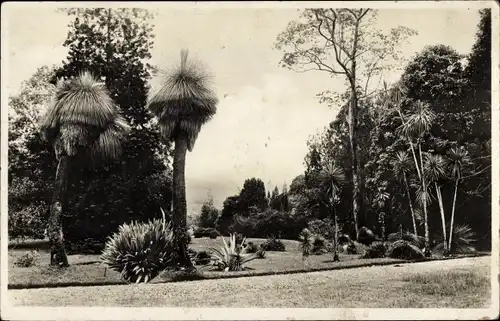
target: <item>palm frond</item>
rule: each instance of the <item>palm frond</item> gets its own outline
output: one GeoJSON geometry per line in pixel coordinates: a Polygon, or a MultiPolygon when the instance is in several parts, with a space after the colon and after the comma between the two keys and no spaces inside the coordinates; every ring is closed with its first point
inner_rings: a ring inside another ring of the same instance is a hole
{"type": "Polygon", "coordinates": [[[210,76],[206,69],[196,62],[187,60],[188,53],[187,50],[181,50],[181,62],[179,66],[170,72],[167,72],[162,86],[158,92],[152,96],[148,103],[149,108],[160,121],[159,123],[162,128],[162,134],[165,139],[171,139],[176,128],[188,134],[189,148],[191,150],[202,125],[209,121],[216,114],[216,107],[218,103],[218,99],[210,87],[210,76]]]}
{"type": "Polygon", "coordinates": [[[314,175],[313,179],[320,187],[326,194],[331,195],[337,194],[346,181],[345,175],[342,169],[334,163],[332,162],[324,165],[322,169],[318,174],[314,175]]]}
{"type": "Polygon", "coordinates": [[[446,160],[441,155],[433,154],[426,154],[424,165],[424,173],[430,182],[436,182],[441,180],[446,177],[446,173],[447,165],[446,160]]]}
{"type": "Polygon", "coordinates": [[[84,72],[77,77],[66,81],[60,80],[57,86],[54,100],[48,109],[42,122],[42,128],[46,135],[50,134],[50,130],[56,128],[61,125],[77,124],[82,125],[89,125],[105,129],[109,122],[113,121],[118,110],[104,84],[99,82],[88,72],[84,72]]]}
{"type": "Polygon", "coordinates": [[[466,149],[462,147],[461,148],[455,147],[449,151],[448,155],[450,159],[451,165],[451,176],[456,179],[460,179],[462,177],[463,169],[472,163],[471,159],[466,149]]]}
{"type": "Polygon", "coordinates": [[[99,137],[89,146],[89,154],[92,162],[98,162],[112,159],[116,159],[122,154],[122,144],[124,139],[130,128],[127,122],[122,116],[118,116],[112,124],[111,122],[104,131],[100,133],[99,137]]]}
{"type": "Polygon", "coordinates": [[[416,108],[415,112],[407,116],[404,124],[400,127],[400,131],[406,136],[410,138],[417,138],[422,136],[425,132],[429,131],[436,116],[429,106],[420,101],[416,102],[416,108]]]}
{"type": "Polygon", "coordinates": [[[412,161],[409,155],[406,151],[398,151],[394,157],[393,162],[392,160],[393,170],[395,175],[400,178],[404,176],[402,175],[407,172],[412,166],[412,161]]]}

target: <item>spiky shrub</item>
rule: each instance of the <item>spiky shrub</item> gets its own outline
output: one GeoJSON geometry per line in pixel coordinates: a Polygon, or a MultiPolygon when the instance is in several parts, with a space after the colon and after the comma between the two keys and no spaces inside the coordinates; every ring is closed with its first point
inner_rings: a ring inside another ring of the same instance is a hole
{"type": "Polygon", "coordinates": [[[212,259],[214,263],[218,270],[225,271],[241,271],[245,269],[244,264],[248,263],[257,257],[253,254],[242,254],[243,248],[241,244],[237,244],[236,238],[236,234],[231,234],[227,243],[224,237],[222,239],[223,245],[220,249],[214,248],[209,249],[212,253],[212,259]]]}
{"type": "MultiPolygon", "coordinates": [[[[475,234],[471,228],[467,225],[459,225],[454,228],[452,235],[452,241],[450,251],[450,253],[455,254],[469,254],[477,252],[473,244],[476,242],[475,234]]],[[[434,250],[437,252],[443,252],[443,245],[442,236],[434,250]]]]}
{"type": "Polygon", "coordinates": [[[304,258],[309,256],[310,254],[311,249],[313,240],[313,235],[310,231],[310,230],[306,228],[305,227],[299,235],[299,246],[301,251],[304,258]]]}
{"type": "Polygon", "coordinates": [[[36,266],[39,264],[40,260],[40,254],[35,250],[34,250],[27,252],[18,258],[14,261],[14,265],[18,267],[28,268],[29,267],[36,266]]]}
{"type": "Polygon", "coordinates": [[[212,228],[199,228],[194,231],[193,235],[195,238],[208,237],[212,239],[214,239],[221,235],[220,234],[216,229],[212,228]]]}
{"type": "Polygon", "coordinates": [[[390,242],[395,242],[399,240],[403,240],[408,242],[419,248],[423,248],[425,244],[425,238],[406,231],[402,232],[398,232],[389,234],[387,240],[390,242]]]}
{"type": "Polygon", "coordinates": [[[386,253],[388,247],[387,247],[386,243],[380,242],[373,242],[365,251],[362,257],[363,258],[381,258],[385,257],[386,253]]]}
{"type": "Polygon", "coordinates": [[[112,269],[121,273],[122,278],[130,282],[147,282],[156,277],[159,273],[172,264],[173,247],[172,242],[172,230],[170,224],[165,224],[164,220],[155,220],[146,223],[136,222],[121,225],[116,233],[110,236],[101,255],[101,261],[112,269]]]}
{"type": "Polygon", "coordinates": [[[279,239],[275,236],[270,236],[263,244],[263,249],[266,251],[273,251],[282,252],[286,251],[286,247],[284,243],[279,239]]]}
{"type": "Polygon", "coordinates": [[[421,249],[416,246],[410,242],[403,240],[398,240],[390,245],[387,251],[386,256],[397,259],[411,260],[424,259],[424,254],[421,249]]]}
{"type": "Polygon", "coordinates": [[[257,259],[264,259],[266,256],[266,251],[261,247],[263,246],[259,246],[256,252],[255,253],[257,259]]]}

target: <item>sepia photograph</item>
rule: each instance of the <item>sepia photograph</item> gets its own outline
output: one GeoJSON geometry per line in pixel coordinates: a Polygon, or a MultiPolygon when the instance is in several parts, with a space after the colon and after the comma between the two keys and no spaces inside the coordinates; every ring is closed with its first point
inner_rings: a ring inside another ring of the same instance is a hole
{"type": "Polygon", "coordinates": [[[1,318],[7,320],[173,320],[496,319],[499,315],[499,12],[497,1],[198,2],[41,2],[6,2],[2,3],[1,208],[1,318]]]}

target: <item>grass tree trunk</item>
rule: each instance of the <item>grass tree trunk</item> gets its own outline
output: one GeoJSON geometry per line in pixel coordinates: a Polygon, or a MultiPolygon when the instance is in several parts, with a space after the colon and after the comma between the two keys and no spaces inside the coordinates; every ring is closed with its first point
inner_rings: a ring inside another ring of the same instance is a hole
{"type": "Polygon", "coordinates": [[[451,251],[451,248],[453,232],[454,222],[455,211],[456,203],[456,199],[459,182],[459,179],[456,179],[455,183],[455,187],[453,200],[451,218],[450,227],[448,243],[448,251],[452,252],[451,251]]]}
{"type": "Polygon", "coordinates": [[[408,198],[409,205],[412,218],[413,229],[414,231],[414,235],[418,236],[417,228],[416,223],[414,210],[411,197],[411,193],[408,182],[407,178],[406,173],[403,173],[403,177],[407,194],[408,198]]]}
{"type": "Polygon", "coordinates": [[[173,166],[173,211],[172,215],[173,237],[174,247],[176,251],[176,263],[180,265],[180,267],[192,268],[193,266],[188,254],[187,216],[186,190],[185,183],[185,163],[188,146],[187,137],[181,134],[175,138],[175,148],[173,166]]]}
{"type": "Polygon", "coordinates": [[[70,157],[64,154],[59,157],[59,161],[56,173],[55,183],[50,210],[50,214],[48,222],[48,226],[47,230],[49,238],[50,252],[50,265],[64,267],[69,265],[66,252],[64,246],[64,237],[62,223],[63,206],[67,188],[70,165],[70,157]]]}
{"type": "Polygon", "coordinates": [[[436,194],[437,195],[440,211],[442,223],[443,237],[443,244],[444,254],[447,255],[448,253],[447,239],[446,230],[446,224],[443,204],[441,191],[439,186],[436,182],[435,184],[436,194]]]}

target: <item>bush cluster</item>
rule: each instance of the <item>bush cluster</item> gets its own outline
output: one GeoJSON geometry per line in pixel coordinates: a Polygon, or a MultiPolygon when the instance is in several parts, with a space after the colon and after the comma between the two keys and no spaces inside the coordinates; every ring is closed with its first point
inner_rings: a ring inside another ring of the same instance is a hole
{"type": "Polygon", "coordinates": [[[264,251],[273,251],[282,252],[286,251],[286,247],[284,243],[281,240],[274,236],[270,236],[266,241],[261,244],[261,246],[264,251]]]}
{"type": "Polygon", "coordinates": [[[201,228],[196,229],[193,234],[194,237],[197,238],[208,237],[212,239],[214,239],[221,235],[215,228],[205,228],[201,227],[201,228]]]}

